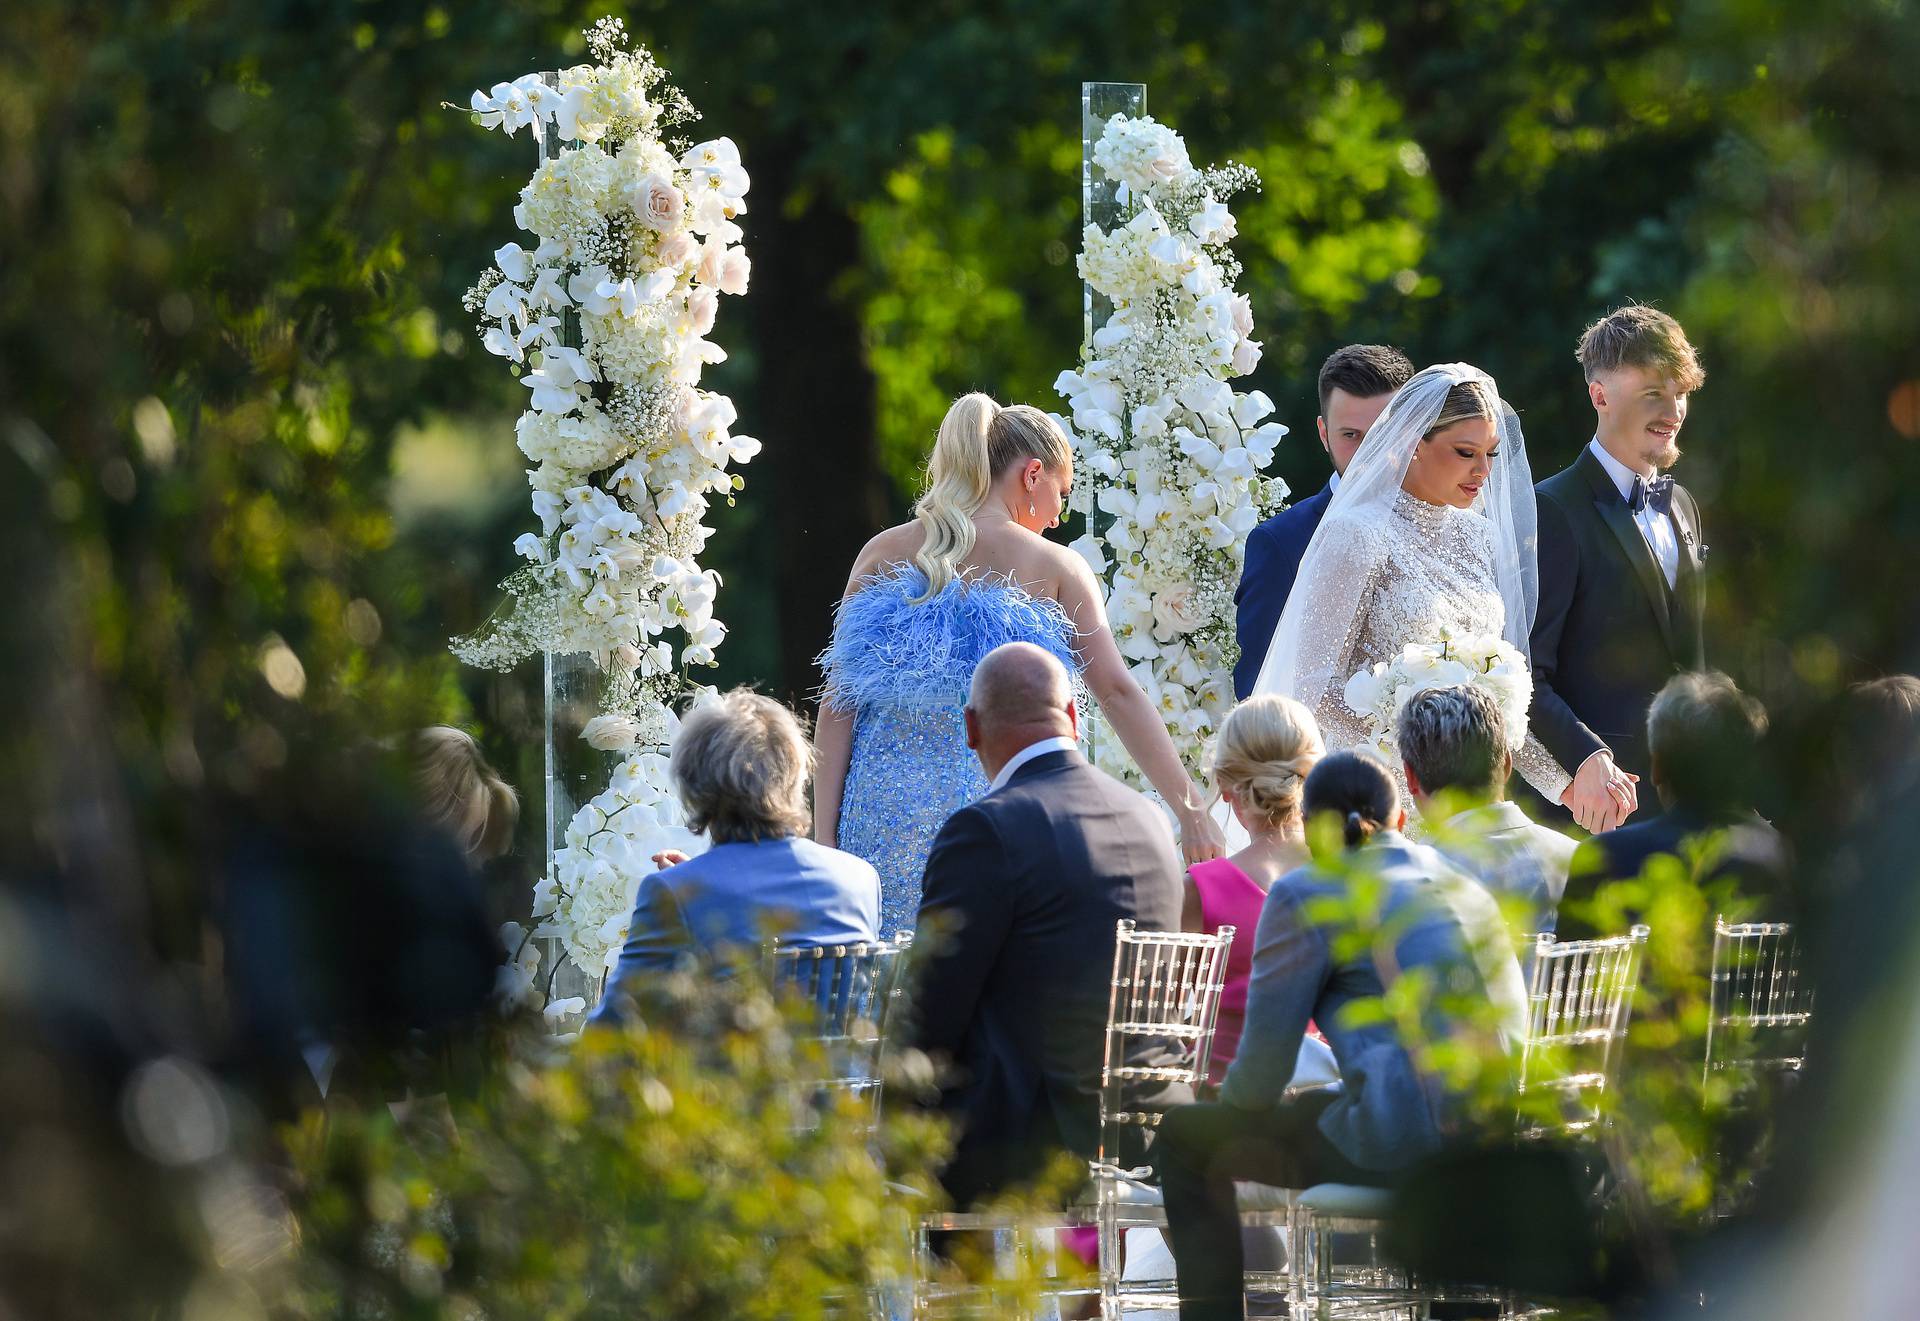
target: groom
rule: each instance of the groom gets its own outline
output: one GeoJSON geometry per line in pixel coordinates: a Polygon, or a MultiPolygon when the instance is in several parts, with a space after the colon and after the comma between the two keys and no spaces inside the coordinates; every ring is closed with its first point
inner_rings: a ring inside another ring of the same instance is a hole
{"type": "Polygon", "coordinates": [[[1693,394],[1705,380],[1694,348],[1675,319],[1651,307],[1631,303],[1592,324],[1577,347],[1597,421],[1594,438],[1571,466],[1538,484],[1540,602],[1530,643],[1534,676],[1532,727],[1555,758],[1576,777],[1564,802],[1579,825],[1597,833],[1618,826],[1635,807],[1635,792],[1620,772],[1650,785],[1645,722],[1651,699],[1673,673],[1704,668],[1702,571],[1706,552],[1699,511],[1692,495],[1664,474],[1681,456],[1676,442],[1693,394]]]}
{"type": "Polygon", "coordinates": [[[1233,674],[1236,697],[1244,700],[1253,688],[1297,575],[1299,564],[1356,450],[1392,395],[1415,374],[1411,361],[1401,351],[1384,345],[1354,344],[1339,349],[1324,361],[1318,377],[1320,412],[1317,421],[1319,438],[1335,470],[1323,490],[1281,512],[1252,530],[1246,543],[1243,570],[1236,592],[1236,631],[1240,652],[1233,674]]]}

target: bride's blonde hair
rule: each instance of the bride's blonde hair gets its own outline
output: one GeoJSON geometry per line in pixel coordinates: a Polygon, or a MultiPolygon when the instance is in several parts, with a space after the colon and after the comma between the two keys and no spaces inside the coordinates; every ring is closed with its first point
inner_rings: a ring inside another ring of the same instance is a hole
{"type": "Polygon", "coordinates": [[[1028,405],[1000,406],[987,394],[976,392],[961,396],[951,406],[941,424],[928,464],[926,488],[914,508],[925,535],[914,559],[929,580],[920,602],[939,594],[954,577],[957,565],[972,549],[977,533],[971,517],[987,502],[993,480],[1009,466],[1030,458],[1039,460],[1051,471],[1065,470],[1070,460],[1069,446],[1059,427],[1043,411],[1028,405]]]}
{"type": "Polygon", "coordinates": [[[1246,814],[1272,829],[1300,814],[1304,781],[1324,753],[1324,743],[1312,711],[1294,699],[1276,694],[1261,694],[1249,698],[1231,710],[1215,739],[1211,769],[1218,788],[1236,793],[1246,814]]]}

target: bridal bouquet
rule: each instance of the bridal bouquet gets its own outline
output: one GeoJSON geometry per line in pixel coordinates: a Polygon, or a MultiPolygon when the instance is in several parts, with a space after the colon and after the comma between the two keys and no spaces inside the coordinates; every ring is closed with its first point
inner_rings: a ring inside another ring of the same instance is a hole
{"type": "Polygon", "coordinates": [[[572,960],[591,977],[607,970],[623,942],[636,888],[654,851],[693,848],[659,753],[674,733],[676,705],[712,692],[685,675],[688,666],[711,666],[727,628],[714,614],[719,576],[700,565],[711,499],[732,501],[743,480],[729,468],[751,460],[761,444],[732,430],[738,415],[728,397],[700,386],[703,368],[728,356],[710,339],[722,297],[745,294],[751,270],[738,224],[750,182],[735,145],[724,136],[694,143],[674,132],[698,116],[644,47],[631,46],[619,19],[606,18],[586,32],[592,61],[551,75],[531,74],[472,95],[474,121],[512,136],[525,127],[542,156],[512,215],[527,239],[503,244],[464,300],[486,349],[504,360],[529,392],[516,428],[538,525],[514,543],[528,563],[502,584],[508,602],[483,629],[454,643],[454,653],[471,664],[504,669],[541,652],[590,655],[607,677],[601,713],[581,731],[592,748],[628,754],[605,792],[580,807],[535,894],[536,935],[559,938],[572,960]]]}
{"type": "MultiPolygon", "coordinates": [[[[1080,369],[1061,373],[1055,387],[1069,402],[1076,464],[1091,480],[1075,484],[1071,507],[1088,516],[1089,531],[1073,545],[1105,580],[1112,634],[1190,769],[1198,770],[1207,741],[1232,705],[1231,669],[1236,657],[1233,599],[1247,534],[1282,505],[1287,486],[1262,475],[1287,427],[1268,419],[1274,405],[1262,392],[1237,393],[1227,382],[1252,370],[1261,358],[1248,298],[1233,289],[1241,268],[1228,247],[1238,228],[1225,199],[1259,182],[1247,166],[1196,169],[1179,134],[1152,119],[1115,116],[1108,122],[1092,161],[1118,184],[1118,201],[1129,218],[1110,232],[1089,224],[1077,266],[1085,282],[1113,303],[1112,315],[1095,330],[1080,369]]],[[[1116,741],[1099,740],[1094,751],[1107,770],[1138,778],[1116,741]]]]}
{"type": "Polygon", "coordinates": [[[1378,747],[1397,765],[1396,722],[1402,709],[1416,694],[1427,689],[1468,685],[1479,687],[1493,697],[1503,716],[1510,750],[1517,750],[1525,741],[1532,686],[1527,660],[1508,642],[1497,635],[1452,635],[1444,632],[1437,641],[1408,643],[1396,657],[1353,674],[1343,689],[1346,706],[1365,719],[1378,747]]]}

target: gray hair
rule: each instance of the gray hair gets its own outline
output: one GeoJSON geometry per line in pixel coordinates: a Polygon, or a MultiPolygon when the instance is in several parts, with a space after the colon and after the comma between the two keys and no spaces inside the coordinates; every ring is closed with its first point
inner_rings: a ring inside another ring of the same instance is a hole
{"type": "Polygon", "coordinates": [[[1408,701],[1398,717],[1396,733],[1399,752],[1425,792],[1433,794],[1448,790],[1487,791],[1498,786],[1507,739],[1504,718],[1493,697],[1473,684],[1423,690],[1408,701]]]}
{"type": "Polygon", "coordinates": [[[983,730],[1044,723],[1063,714],[1074,705],[1072,682],[1063,663],[1045,649],[1028,642],[1009,642],[993,649],[978,663],[971,681],[969,704],[983,730]]]}
{"type": "Polygon", "coordinates": [[[1761,703],[1739,690],[1730,677],[1718,670],[1677,674],[1655,696],[1648,712],[1648,746],[1656,784],[1673,803],[1704,808],[1744,805],[1769,719],[1761,703]]]}
{"type": "Polygon", "coordinates": [[[805,834],[812,824],[805,793],[813,768],[813,750],[797,717],[783,704],[745,688],[736,688],[710,703],[695,708],[685,718],[671,751],[671,770],[692,831],[705,833],[714,844],[777,839],[805,834]]]}

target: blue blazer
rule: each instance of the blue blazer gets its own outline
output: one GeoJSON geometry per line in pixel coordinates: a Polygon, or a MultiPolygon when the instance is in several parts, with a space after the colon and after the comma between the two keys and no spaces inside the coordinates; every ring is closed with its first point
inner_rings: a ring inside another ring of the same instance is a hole
{"type": "Polygon", "coordinates": [[[800,837],[720,844],[685,862],[645,876],[639,886],[627,940],[591,1022],[619,1022],[621,1001],[650,973],[668,970],[688,961],[723,955],[727,948],[751,950],[775,935],[791,944],[824,945],[879,940],[879,881],[875,869],[863,859],[800,837]]]}
{"type": "MultiPolygon", "coordinates": [[[[1392,942],[1377,960],[1372,952],[1336,953],[1335,937],[1354,933],[1349,921],[1325,927],[1308,914],[1328,902],[1351,905],[1347,880],[1307,865],[1280,878],[1268,891],[1257,926],[1243,1037],[1219,1092],[1222,1102],[1258,1111],[1277,1105],[1292,1076],[1309,1019],[1327,1036],[1343,1080],[1341,1095],[1318,1118],[1319,1129],[1347,1159],[1364,1168],[1383,1172],[1403,1169],[1438,1149],[1465,1116],[1441,1080],[1420,1069],[1393,1024],[1373,1015],[1357,1022],[1343,1010],[1354,1002],[1380,999],[1389,981],[1414,968],[1435,969],[1447,986],[1469,977],[1486,989],[1463,918],[1438,883],[1452,872],[1437,852],[1383,831],[1354,858],[1382,887],[1378,924],[1366,934],[1392,942]]],[[[1515,1002],[1503,1027],[1515,1042],[1525,1034],[1524,1006],[1515,1002]]],[[[1426,1030],[1444,1037],[1451,1027],[1437,1009],[1426,1030]]]]}
{"type": "Polygon", "coordinates": [[[1236,590],[1236,635],[1241,653],[1232,673],[1236,698],[1245,699],[1252,690],[1293,586],[1303,554],[1326,513],[1333,494],[1331,480],[1320,492],[1291,506],[1253,529],[1246,543],[1242,574],[1236,590]]]}

